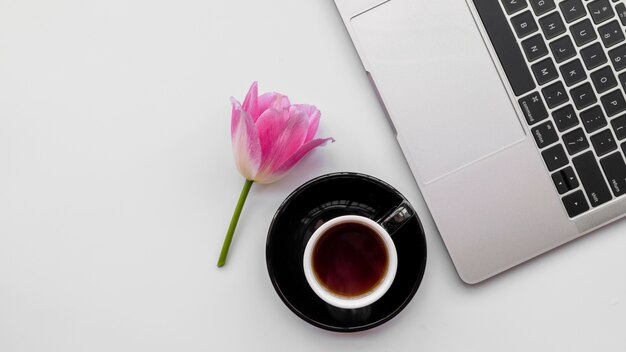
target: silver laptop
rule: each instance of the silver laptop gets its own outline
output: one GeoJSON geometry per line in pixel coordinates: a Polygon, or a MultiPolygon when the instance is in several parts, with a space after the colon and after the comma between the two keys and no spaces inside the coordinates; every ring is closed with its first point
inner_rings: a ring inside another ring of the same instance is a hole
{"type": "Polygon", "coordinates": [[[622,0],[335,0],[336,5],[392,125],[402,149],[458,272],[464,282],[477,283],[619,218],[626,213],[626,164],[624,157],[626,134],[626,102],[624,92],[626,81],[626,6],[622,0]]]}

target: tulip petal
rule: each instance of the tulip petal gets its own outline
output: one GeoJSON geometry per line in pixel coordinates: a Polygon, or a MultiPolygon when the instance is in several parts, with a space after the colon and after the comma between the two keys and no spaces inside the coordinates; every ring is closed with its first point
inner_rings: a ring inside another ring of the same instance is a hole
{"type": "Polygon", "coordinates": [[[231,116],[231,141],[234,140],[235,136],[235,132],[237,131],[237,127],[240,121],[241,115],[241,104],[236,98],[232,97],[230,98],[232,107],[231,116]]]}
{"type": "Polygon", "coordinates": [[[252,117],[253,121],[256,121],[260,115],[260,111],[258,105],[258,84],[255,80],[252,84],[244,100],[242,107],[244,111],[245,111],[252,117]]]}
{"type": "Polygon", "coordinates": [[[235,158],[236,165],[242,176],[249,180],[253,180],[257,175],[261,162],[261,148],[257,129],[251,117],[246,111],[242,110],[237,101],[233,99],[233,111],[231,123],[231,133],[233,153],[235,158]]]}
{"type": "Polygon", "coordinates": [[[262,113],[256,123],[256,126],[258,131],[262,154],[262,160],[267,160],[273,147],[280,136],[285,129],[287,121],[283,116],[286,113],[273,109],[268,109],[262,113]]]}
{"type": "Polygon", "coordinates": [[[296,104],[294,107],[301,110],[305,112],[309,119],[309,126],[307,134],[304,143],[310,142],[314,138],[319,126],[319,123],[321,114],[319,110],[313,105],[296,104]]]}
{"type": "Polygon", "coordinates": [[[282,132],[274,142],[266,158],[263,159],[260,169],[260,173],[268,174],[273,172],[274,169],[278,167],[302,146],[306,137],[308,129],[308,118],[304,112],[296,110],[292,110],[282,132]]]}
{"type": "Polygon", "coordinates": [[[287,96],[274,92],[270,92],[259,96],[258,101],[258,106],[260,113],[270,108],[273,108],[277,110],[287,110],[291,104],[287,96]]]}
{"type": "Polygon", "coordinates": [[[275,182],[285,176],[294,166],[314,149],[323,146],[330,141],[334,143],[334,138],[325,138],[323,139],[315,139],[303,145],[290,157],[277,168],[270,173],[264,174],[262,170],[254,181],[264,184],[275,182]]]}

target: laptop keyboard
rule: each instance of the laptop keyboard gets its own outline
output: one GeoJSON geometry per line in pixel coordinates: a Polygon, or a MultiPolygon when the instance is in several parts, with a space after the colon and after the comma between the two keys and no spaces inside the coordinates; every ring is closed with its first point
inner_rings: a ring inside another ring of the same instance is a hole
{"type": "Polygon", "coordinates": [[[624,93],[626,88],[626,5],[621,0],[473,0],[514,92],[557,191],[569,216],[573,218],[626,194],[626,101],[624,93]]]}

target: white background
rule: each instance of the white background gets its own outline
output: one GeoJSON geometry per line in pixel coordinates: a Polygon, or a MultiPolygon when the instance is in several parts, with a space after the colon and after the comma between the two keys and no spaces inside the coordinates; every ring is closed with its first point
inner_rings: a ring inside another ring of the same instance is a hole
{"type": "Polygon", "coordinates": [[[0,0],[0,351],[535,351],[539,350],[596,351],[626,351],[626,221],[619,222],[477,286],[467,286],[459,280],[367,80],[360,63],[331,0],[202,0],[159,1],[137,0],[0,0]],[[402,191],[418,210],[427,231],[429,258],[424,281],[413,301],[393,320],[374,330],[349,335],[325,332],[302,321],[285,307],[271,287],[265,267],[265,235],[276,208],[291,191],[314,176],[337,171],[358,171],[379,177],[402,191]],[[252,80],[259,80],[261,91],[274,90],[287,93],[294,102],[317,104],[323,113],[319,136],[333,136],[337,142],[314,152],[283,180],[274,185],[253,187],[238,227],[227,266],[217,270],[215,263],[243,181],[235,169],[230,150],[230,94],[242,100],[252,80]]]}

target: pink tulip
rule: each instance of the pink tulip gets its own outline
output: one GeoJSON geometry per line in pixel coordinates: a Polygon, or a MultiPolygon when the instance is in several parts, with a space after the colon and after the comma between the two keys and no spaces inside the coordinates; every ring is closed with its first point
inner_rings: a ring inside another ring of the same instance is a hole
{"type": "Polygon", "coordinates": [[[242,105],[235,98],[231,98],[232,106],[231,137],[236,165],[240,173],[246,180],[226,236],[218,264],[219,268],[224,265],[232,239],[233,234],[241,212],[249,191],[254,182],[265,184],[274,182],[285,176],[301,159],[314,149],[334,140],[330,138],[314,138],[319,125],[320,111],[312,105],[291,104],[287,96],[274,92],[258,95],[257,81],[250,88],[242,105]]]}

